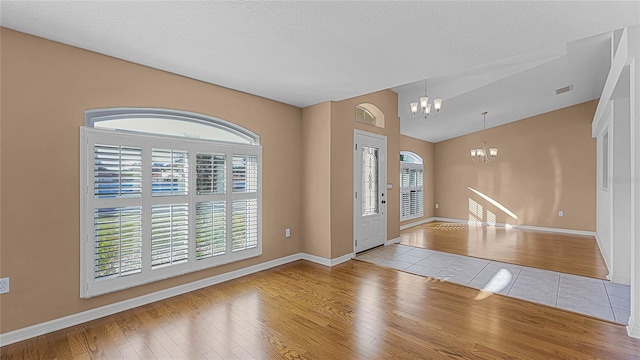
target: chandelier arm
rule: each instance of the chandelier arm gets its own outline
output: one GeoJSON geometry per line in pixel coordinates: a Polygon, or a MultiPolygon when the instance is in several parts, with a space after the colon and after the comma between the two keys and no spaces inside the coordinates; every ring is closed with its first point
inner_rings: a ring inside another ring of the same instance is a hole
{"type": "Polygon", "coordinates": [[[442,105],[442,98],[433,99],[432,103],[429,103],[429,98],[427,94],[427,77],[424,80],[424,85],[425,89],[424,96],[420,97],[418,102],[413,102],[409,104],[414,119],[415,119],[417,112],[421,109],[425,120],[429,118],[436,115],[440,110],[442,105]]]}

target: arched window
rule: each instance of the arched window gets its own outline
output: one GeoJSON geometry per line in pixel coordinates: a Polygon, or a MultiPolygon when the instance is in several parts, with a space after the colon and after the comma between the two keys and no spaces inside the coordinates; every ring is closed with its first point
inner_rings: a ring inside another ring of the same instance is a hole
{"type": "Polygon", "coordinates": [[[258,135],[239,126],[221,119],[190,112],[165,109],[131,108],[118,108],[114,109],[99,109],[85,111],[85,126],[91,128],[97,128],[176,137],[183,138],[228,142],[242,144],[259,145],[260,140],[258,135]]]}
{"type": "Polygon", "coordinates": [[[424,194],[423,187],[423,161],[421,157],[413,152],[403,151],[400,154],[400,164],[401,168],[400,173],[401,217],[401,221],[417,218],[423,216],[423,198],[424,194]]]}
{"type": "Polygon", "coordinates": [[[356,106],[356,121],[359,122],[383,128],[385,127],[385,117],[381,110],[376,106],[372,104],[368,103],[363,103],[356,106]]]}
{"type": "Polygon", "coordinates": [[[81,297],[89,297],[260,255],[262,250],[261,235],[261,149],[258,135],[244,128],[217,118],[182,111],[159,109],[118,108],[85,111],[85,126],[81,130],[81,234],[81,297]]]}

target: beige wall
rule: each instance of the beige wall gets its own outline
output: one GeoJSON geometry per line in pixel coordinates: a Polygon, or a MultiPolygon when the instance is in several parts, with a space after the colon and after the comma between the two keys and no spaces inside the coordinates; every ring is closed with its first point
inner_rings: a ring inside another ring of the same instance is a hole
{"type": "Polygon", "coordinates": [[[400,134],[399,141],[399,145],[400,151],[410,151],[420,156],[423,160],[423,175],[424,213],[422,217],[400,222],[400,226],[406,225],[430,218],[434,216],[434,182],[435,172],[434,163],[434,144],[429,142],[428,142],[400,134]]]}
{"type": "Polygon", "coordinates": [[[393,189],[385,192],[387,201],[387,239],[399,238],[399,119],[397,115],[397,94],[389,90],[378,92],[336,102],[326,102],[308,107],[303,110],[303,141],[304,145],[303,206],[304,241],[303,248],[306,253],[326,258],[333,259],[353,252],[353,146],[355,129],[387,136],[387,182],[393,184],[393,189]],[[370,103],[379,108],[385,117],[385,128],[355,122],[355,107],[363,103],[370,103]]]}
{"type": "Polygon", "coordinates": [[[387,182],[393,184],[393,189],[387,192],[387,240],[399,238],[399,139],[400,121],[397,115],[397,94],[389,89],[370,94],[332,103],[331,112],[331,238],[331,257],[335,258],[353,252],[353,153],[354,129],[360,130],[387,136],[387,182]],[[378,107],[385,114],[385,129],[361,123],[355,122],[355,107],[362,103],[370,103],[378,107]]]}
{"type": "Polygon", "coordinates": [[[331,181],[331,102],[325,102],[303,109],[303,128],[302,132],[303,154],[302,176],[303,184],[302,208],[303,220],[303,246],[302,251],[309,254],[331,259],[331,210],[330,205],[331,181]]]}
{"type": "Polygon", "coordinates": [[[496,161],[491,163],[475,163],[470,160],[469,149],[483,145],[482,131],[435,144],[435,201],[440,206],[435,212],[436,216],[468,220],[470,215],[469,202],[474,201],[482,206],[482,221],[487,221],[488,212],[495,214],[497,223],[505,223],[544,227],[590,231],[595,231],[596,147],[596,141],[591,136],[591,124],[598,100],[588,102],[486,130],[487,145],[499,147],[499,155],[496,161]],[[516,215],[516,220],[467,188],[474,188],[498,202],[516,215]],[[564,210],[564,217],[558,217],[558,210],[564,210]]]}
{"type": "Polygon", "coordinates": [[[212,85],[1,28],[2,59],[1,140],[2,169],[1,178],[2,217],[0,267],[1,276],[11,278],[11,292],[2,296],[2,307],[0,313],[0,332],[5,332],[208,277],[221,273],[297,253],[301,251],[302,136],[301,109],[262,98],[212,85]],[[85,300],[79,298],[79,129],[83,124],[84,110],[104,107],[156,107],[186,110],[217,117],[240,125],[260,135],[263,149],[263,256],[85,300]],[[284,238],[285,227],[293,229],[291,238],[284,238]]]}

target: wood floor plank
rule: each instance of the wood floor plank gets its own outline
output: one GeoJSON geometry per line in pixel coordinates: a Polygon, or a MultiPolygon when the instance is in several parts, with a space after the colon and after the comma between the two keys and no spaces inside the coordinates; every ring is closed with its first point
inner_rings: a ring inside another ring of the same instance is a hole
{"type": "Polygon", "coordinates": [[[140,358],[135,350],[132,346],[131,344],[127,343],[119,346],[118,345],[118,349],[124,359],[133,360],[139,360],[140,358]]]}
{"type": "Polygon", "coordinates": [[[59,359],[87,358],[192,359],[426,359],[454,358],[463,359],[536,359],[569,358],[639,359],[640,340],[629,338],[623,326],[546,306],[497,295],[478,297],[479,290],[415,275],[358,261],[350,261],[331,268],[303,261],[289,264],[76,326],[22,342],[0,348],[0,359],[38,359],[52,355],[59,359]]]}
{"type": "Polygon", "coordinates": [[[436,221],[406,229],[401,232],[401,244],[439,251],[532,267],[606,280],[608,272],[606,265],[594,237],[528,230],[505,227],[440,222],[436,221]]]}

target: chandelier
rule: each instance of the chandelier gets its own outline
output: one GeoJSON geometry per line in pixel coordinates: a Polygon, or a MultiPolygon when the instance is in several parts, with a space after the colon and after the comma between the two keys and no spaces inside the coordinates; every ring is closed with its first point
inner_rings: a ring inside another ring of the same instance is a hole
{"type": "Polygon", "coordinates": [[[410,107],[414,118],[418,111],[418,107],[419,105],[426,120],[429,117],[438,113],[441,109],[442,99],[438,98],[433,100],[433,104],[429,103],[429,98],[427,95],[427,81],[425,78],[425,95],[419,98],[420,102],[414,102],[410,103],[410,107]]]}
{"type": "Polygon", "coordinates": [[[485,132],[486,128],[486,114],[489,113],[485,111],[480,114],[483,115],[483,148],[471,149],[470,154],[473,161],[482,162],[489,162],[495,160],[498,154],[498,149],[494,147],[489,148],[489,150],[487,153],[485,132]]]}

